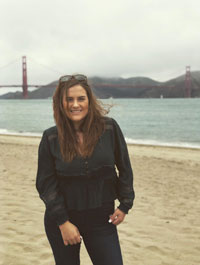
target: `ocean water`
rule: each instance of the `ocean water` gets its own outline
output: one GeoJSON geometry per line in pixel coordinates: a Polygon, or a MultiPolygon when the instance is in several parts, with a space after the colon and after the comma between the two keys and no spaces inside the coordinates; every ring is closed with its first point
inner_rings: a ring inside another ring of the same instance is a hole
{"type": "MultiPolygon", "coordinates": [[[[113,105],[108,116],[112,117],[117,120],[121,128],[128,143],[150,144],[172,146],[178,146],[200,148],[200,98],[193,98],[191,99],[114,99],[102,100],[103,103],[113,105]]],[[[40,136],[45,129],[54,125],[51,99],[47,99],[45,100],[0,100],[0,134],[7,134],[38,135],[40,136]]]]}

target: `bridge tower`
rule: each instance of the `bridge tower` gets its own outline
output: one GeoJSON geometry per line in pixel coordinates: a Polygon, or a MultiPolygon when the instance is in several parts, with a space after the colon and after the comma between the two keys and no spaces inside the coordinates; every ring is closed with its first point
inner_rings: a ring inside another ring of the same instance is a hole
{"type": "Polygon", "coordinates": [[[23,85],[22,83],[23,94],[23,98],[26,99],[28,98],[28,91],[27,76],[27,67],[26,60],[26,56],[23,56],[22,59],[22,77],[23,85]]]}
{"type": "Polygon", "coordinates": [[[191,96],[191,77],[190,66],[186,66],[185,82],[185,97],[190,98],[191,96]]]}

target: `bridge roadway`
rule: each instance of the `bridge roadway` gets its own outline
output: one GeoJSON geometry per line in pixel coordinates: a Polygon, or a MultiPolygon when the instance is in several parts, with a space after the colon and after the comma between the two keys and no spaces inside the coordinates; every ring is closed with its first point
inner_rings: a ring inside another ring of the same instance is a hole
{"type": "MultiPolygon", "coordinates": [[[[115,84],[108,84],[110,83],[106,84],[106,83],[95,84],[96,83],[92,84],[92,86],[97,88],[98,87],[111,87],[116,88],[114,87],[119,88],[157,88],[155,87],[160,88],[174,88],[174,85],[169,86],[163,85],[140,85],[142,84],[135,85],[131,85],[115,84]]],[[[0,85],[0,88],[5,87],[23,87],[23,85],[0,85]]],[[[48,87],[48,83],[47,85],[27,85],[27,87],[44,87],[44,86],[48,87]]]]}
{"type": "MultiPolygon", "coordinates": [[[[5,87],[21,87],[22,89],[23,85],[0,85],[0,88],[5,87]]],[[[41,87],[46,86],[48,85],[29,85],[26,87],[41,87]]]]}

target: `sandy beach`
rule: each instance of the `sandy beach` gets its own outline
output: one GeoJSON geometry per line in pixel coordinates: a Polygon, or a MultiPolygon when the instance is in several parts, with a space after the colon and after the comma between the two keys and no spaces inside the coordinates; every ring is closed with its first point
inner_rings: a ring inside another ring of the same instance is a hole
{"type": "MultiPolygon", "coordinates": [[[[133,209],[127,216],[123,224],[118,226],[119,235],[123,254],[124,265],[200,265],[200,149],[179,148],[137,145],[128,145],[134,174],[134,182],[136,197],[133,209]]],[[[0,196],[0,265],[51,265],[55,264],[44,230],[43,222],[44,204],[39,198],[35,185],[38,146],[40,137],[28,137],[0,135],[0,185],[1,189],[0,196]]],[[[81,253],[82,265],[92,265],[85,248],[82,244],[81,253]]]]}

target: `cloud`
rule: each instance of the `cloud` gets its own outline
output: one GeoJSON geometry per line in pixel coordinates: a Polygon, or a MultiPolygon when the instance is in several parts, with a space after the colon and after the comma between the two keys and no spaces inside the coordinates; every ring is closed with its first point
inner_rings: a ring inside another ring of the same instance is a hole
{"type": "Polygon", "coordinates": [[[27,55],[29,81],[33,83],[48,83],[58,78],[60,74],[79,72],[89,75],[112,76],[147,76],[163,81],[184,73],[185,66],[189,64],[192,70],[200,69],[199,65],[200,57],[198,49],[200,45],[200,37],[199,33],[200,23],[199,16],[200,4],[199,0],[185,1],[176,0],[172,2],[165,0],[115,0],[105,1],[79,0],[70,2],[62,0],[53,1],[25,0],[8,0],[0,2],[0,19],[1,41],[0,47],[1,55],[0,74],[1,82],[8,83],[10,79],[14,82],[21,82],[21,55],[27,55]],[[1,66],[15,59],[19,58],[19,66],[1,70],[1,66]],[[47,65],[52,71],[42,66],[47,65]]]}

